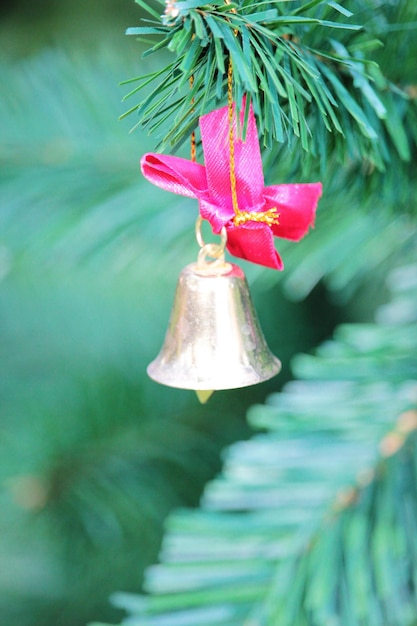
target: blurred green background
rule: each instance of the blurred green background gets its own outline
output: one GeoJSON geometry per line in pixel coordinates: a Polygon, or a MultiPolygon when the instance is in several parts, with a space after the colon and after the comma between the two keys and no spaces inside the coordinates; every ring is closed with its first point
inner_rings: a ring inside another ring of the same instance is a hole
{"type": "MultiPolygon", "coordinates": [[[[380,279],[388,241],[409,237],[407,220],[368,216],[351,205],[351,213],[334,222],[323,204],[311,243],[283,247],[287,280],[284,284],[274,272],[244,265],[262,325],[271,348],[285,364],[281,376],[258,387],[215,394],[207,406],[200,406],[192,393],[159,387],[146,378],[145,367],[161,347],[179,271],[197,255],[194,237],[195,203],[158,191],[140,177],[139,158],[154,142],[139,131],[128,133],[135,120],[117,120],[124,110],[122,80],[147,72],[159,59],[141,60],[141,45],[124,35],[125,28],[139,23],[141,11],[131,0],[8,1],[1,8],[0,101],[0,622],[11,626],[80,626],[90,620],[116,621],[122,615],[109,604],[108,597],[114,590],[140,591],[144,567],[155,560],[166,515],[174,507],[197,504],[203,485],[219,471],[223,446],[250,435],[244,416],[248,407],[276,391],[290,378],[289,363],[293,354],[308,350],[330,335],[338,321],[370,319],[377,304],[385,298],[380,279]],[[362,265],[332,275],[341,238],[346,244],[342,253],[352,255],[348,242],[356,232],[379,234],[379,245],[368,248],[372,273],[363,275],[362,265]],[[300,274],[299,261],[309,253],[308,262],[300,274]],[[328,272],[326,285],[320,279],[328,272]]],[[[338,199],[336,182],[327,209],[338,199]]]]}

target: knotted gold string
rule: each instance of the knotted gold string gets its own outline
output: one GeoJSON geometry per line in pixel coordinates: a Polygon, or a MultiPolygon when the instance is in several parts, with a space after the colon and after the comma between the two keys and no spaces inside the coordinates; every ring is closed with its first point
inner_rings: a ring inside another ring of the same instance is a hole
{"type": "MultiPolygon", "coordinates": [[[[191,144],[190,148],[191,152],[191,160],[192,162],[196,162],[196,135],[195,131],[192,131],[191,136],[191,144]]],[[[189,79],[190,89],[192,89],[194,84],[194,75],[191,75],[189,79]]],[[[194,104],[194,98],[192,98],[191,103],[194,104]]],[[[192,112],[194,112],[194,108],[192,108],[192,112]]]]}
{"type": "MultiPolygon", "coordinates": [[[[279,215],[275,207],[264,211],[241,211],[238,204],[235,167],[235,148],[233,122],[234,121],[233,100],[233,65],[231,55],[229,59],[227,83],[228,81],[228,110],[229,132],[230,173],[230,180],[233,210],[235,214],[233,220],[234,226],[239,226],[249,221],[260,222],[265,223],[270,226],[279,224],[279,215]]],[[[194,130],[191,135],[191,161],[196,162],[196,136],[194,130]]],[[[191,90],[194,84],[194,75],[191,75],[189,81],[191,90]]],[[[230,4],[232,0],[225,0],[225,4],[230,4]]],[[[236,8],[231,9],[236,14],[236,8]]],[[[235,37],[238,31],[235,30],[235,37]]],[[[194,99],[192,99],[192,104],[194,103],[194,99]]]]}
{"type": "MultiPolygon", "coordinates": [[[[228,109],[229,131],[230,172],[230,178],[232,199],[232,203],[235,215],[233,221],[235,226],[239,226],[249,221],[261,222],[271,226],[278,223],[279,214],[277,213],[276,208],[272,208],[266,211],[253,212],[249,211],[243,211],[239,210],[236,185],[235,162],[235,149],[233,123],[234,119],[233,104],[233,65],[231,56],[230,54],[228,69],[228,109]]],[[[231,0],[225,0],[225,4],[231,4],[231,0]]],[[[232,13],[237,13],[236,8],[232,8],[232,13]]],[[[233,33],[237,36],[237,29],[233,33]]]]}
{"type": "Polygon", "coordinates": [[[235,226],[239,226],[249,221],[261,222],[271,226],[279,223],[276,208],[272,208],[265,211],[241,211],[238,204],[235,168],[235,148],[233,122],[234,121],[233,100],[233,70],[232,59],[229,57],[228,76],[228,109],[229,131],[230,172],[230,176],[232,203],[235,215],[233,221],[235,226]]]}

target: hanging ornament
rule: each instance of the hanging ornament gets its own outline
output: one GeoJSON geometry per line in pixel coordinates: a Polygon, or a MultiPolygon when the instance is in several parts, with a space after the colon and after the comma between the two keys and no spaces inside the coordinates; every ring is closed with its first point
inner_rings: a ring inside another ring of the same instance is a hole
{"type": "MultiPolygon", "coordinates": [[[[180,274],[169,326],[161,352],[148,368],[149,377],[168,386],[195,390],[201,402],[205,402],[215,390],[244,387],[267,380],[281,371],[281,363],[269,350],[257,320],[244,274],[238,266],[224,261],[225,246],[232,255],[275,269],[283,270],[283,263],[274,246],[274,236],[297,241],[303,237],[314,222],[316,207],[321,194],[321,183],[265,186],[257,130],[253,111],[250,105],[245,138],[239,136],[235,105],[232,100],[232,67],[230,63],[228,78],[228,105],[201,117],[199,121],[205,165],[179,157],[149,153],[141,159],[143,175],[154,184],[168,191],[198,199],[200,216],[197,222],[197,240],[201,248],[197,262],[186,267],[180,274]],[[201,233],[201,219],[208,219],[214,233],[221,235],[221,244],[204,244],[201,233]]],[[[244,127],[244,99],[239,121],[239,129],[244,127]]],[[[195,155],[195,140],[192,139],[192,155],[195,155]]]]}

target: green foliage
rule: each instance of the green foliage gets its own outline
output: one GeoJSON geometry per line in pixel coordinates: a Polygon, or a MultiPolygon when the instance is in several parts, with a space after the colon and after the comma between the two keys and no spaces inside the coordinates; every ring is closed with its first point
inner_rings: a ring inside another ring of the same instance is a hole
{"type": "Polygon", "coordinates": [[[186,139],[197,125],[199,116],[227,102],[227,72],[230,58],[234,69],[234,99],[239,104],[244,94],[250,95],[257,118],[258,130],[266,148],[277,151],[277,142],[311,153],[310,166],[319,157],[324,165],[329,154],[337,155],[336,161],[365,161],[372,167],[383,169],[395,150],[399,159],[409,160],[416,138],[407,134],[407,117],[415,115],[415,106],[405,91],[404,76],[397,77],[397,84],[393,83],[386,68],[379,69],[372,56],[389,37],[390,27],[397,26],[411,39],[417,13],[410,6],[406,17],[401,6],[394,12],[391,3],[386,7],[371,0],[364,2],[351,1],[344,6],[329,0],[306,2],[274,2],[225,4],[223,0],[207,4],[195,0],[169,3],[162,18],[144,0],[138,4],[152,16],[147,25],[128,29],[128,34],[159,37],[144,56],[166,49],[176,54],[174,59],[153,72],[125,82],[138,84],[124,98],[136,95],[150,84],[154,87],[124,115],[137,111],[140,125],[160,139],[158,150],[174,149],[186,139]]]}
{"type": "MultiPolygon", "coordinates": [[[[159,388],[146,379],[145,367],[161,344],[178,271],[197,254],[192,230],[198,207],[192,201],[175,199],[143,182],[137,170],[140,154],[155,147],[151,140],[115,120],[123,112],[117,82],[134,73],[135,63],[108,47],[93,54],[95,28],[82,27],[90,45],[88,54],[73,48],[44,50],[32,57],[21,58],[22,51],[40,43],[30,24],[30,35],[14,61],[2,58],[0,76],[0,426],[1,432],[0,615],[11,626],[76,626],[92,619],[117,621],[119,613],[103,607],[111,590],[138,591],[145,565],[155,560],[162,521],[172,507],[195,505],[202,486],[219,467],[218,448],[248,434],[242,419],[247,407],[280,387],[282,376],[264,387],[216,395],[202,408],[189,393],[159,388]]],[[[298,359],[296,373],[301,377],[373,373],[374,379],[347,380],[345,387],[319,381],[297,382],[249,413],[251,422],[268,432],[230,450],[224,476],[208,488],[201,511],[171,516],[163,550],[165,566],[150,568],[146,584],[152,595],[147,599],[129,596],[133,623],[153,623],[133,608],[154,612],[153,624],[178,620],[227,624],[230,615],[244,615],[261,606],[262,618],[274,620],[278,610],[274,598],[284,591],[295,605],[315,577],[314,595],[304,602],[321,615],[321,576],[310,542],[321,554],[329,526],[323,513],[340,487],[350,482],[355,459],[363,457],[374,467],[376,442],[410,400],[404,376],[415,377],[410,330],[365,327],[359,338],[371,353],[358,358],[358,340],[345,331],[332,343],[315,357],[298,359]],[[296,439],[313,464],[277,466],[296,445],[296,439]],[[283,475],[298,501],[272,507],[283,475]],[[292,581],[295,566],[300,586],[292,590],[274,578],[278,564],[292,581]],[[237,495],[253,512],[224,511],[237,495]],[[323,451],[326,445],[335,464],[325,466],[323,451]],[[385,355],[399,356],[398,367],[392,368],[385,355]],[[295,539],[296,547],[287,560],[283,552],[295,539]],[[254,463],[245,456],[257,445],[254,463]],[[330,403],[330,391],[337,400],[337,410],[330,403]]],[[[365,316],[384,295],[383,280],[389,267],[414,256],[415,223],[409,215],[415,211],[414,150],[417,133],[412,95],[415,3],[374,3],[352,3],[353,18],[344,13],[348,4],[322,3],[334,20],[367,24],[370,33],[332,28],[325,24],[293,21],[281,46],[302,46],[293,37],[306,35],[311,48],[331,50],[330,34],[355,57],[369,54],[362,42],[356,51],[352,43],[380,37],[386,45],[370,51],[391,83],[380,91],[370,74],[373,64],[318,60],[333,71],[361,108],[368,92],[361,72],[391,114],[381,121],[374,101],[365,114],[379,135],[378,145],[389,168],[381,178],[352,162],[342,170],[332,147],[337,133],[325,133],[320,113],[295,90],[298,110],[308,112],[312,133],[317,122],[321,157],[328,151],[324,195],[314,232],[299,245],[276,242],[287,266],[283,274],[245,266],[268,341],[284,362],[322,339],[335,322],[330,317],[365,316]],[[278,280],[292,299],[312,298],[292,307],[282,297],[278,280]],[[336,310],[328,304],[323,285],[337,301],[349,306],[336,310]],[[408,170],[396,155],[410,159],[408,170]]],[[[381,528],[370,573],[380,576],[381,535],[398,536],[398,556],[403,554],[404,527],[388,516],[388,530],[380,524],[377,506],[382,496],[378,479],[393,476],[414,441],[407,434],[399,455],[383,459],[369,485],[372,516],[350,536],[360,545],[364,529],[381,528]]],[[[291,151],[276,145],[264,155],[270,182],[312,177],[314,171],[294,138],[291,151]]],[[[393,277],[398,296],[379,314],[397,323],[415,312],[412,270],[393,277]]],[[[254,20],[255,30],[273,26],[270,9],[295,12],[296,3],[256,6],[263,20],[248,5],[233,18],[244,33],[243,19],[254,20]]],[[[343,124],[351,120],[350,154],[370,143],[346,108],[343,124]]],[[[290,101],[280,100],[285,137],[293,135],[290,101]]],[[[351,508],[345,503],[340,518],[345,533],[351,508]]],[[[142,71],[152,74],[156,56],[146,57],[142,71]]],[[[360,503],[365,486],[359,482],[352,502],[360,503]]],[[[16,30],[10,30],[5,40],[17,47],[16,30]]],[[[226,68],[229,48],[220,40],[226,68]]],[[[229,45],[242,46],[243,34],[234,39],[229,45]]],[[[288,57],[292,68],[304,59],[288,57]]],[[[312,18],[320,3],[309,3],[312,18]]],[[[407,507],[408,529],[415,527],[407,507]]],[[[376,160],[376,143],[369,159],[376,160]]]]}
{"type": "Polygon", "coordinates": [[[395,271],[389,278],[395,292],[393,300],[379,311],[377,324],[339,326],[333,340],[323,343],[314,356],[299,355],[292,364],[297,380],[288,384],[280,394],[272,395],[265,405],[254,406],[248,413],[249,424],[264,431],[246,442],[234,444],[226,453],[222,475],[207,485],[199,511],[179,511],[168,518],[160,563],[148,569],[144,586],[149,595],[115,594],[114,603],[130,612],[125,624],[149,625],[186,624],[239,626],[247,621],[256,625],[391,624],[408,625],[416,621],[415,587],[416,561],[415,542],[416,514],[415,467],[417,420],[416,306],[417,278],[415,264],[395,271]],[[414,309],[404,306],[405,299],[414,302],[414,309]]]}

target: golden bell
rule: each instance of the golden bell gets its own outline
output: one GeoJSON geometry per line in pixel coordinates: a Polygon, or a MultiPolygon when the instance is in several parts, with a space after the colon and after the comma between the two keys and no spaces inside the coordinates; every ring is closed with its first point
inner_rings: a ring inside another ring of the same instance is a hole
{"type": "Polygon", "coordinates": [[[268,380],[280,371],[281,363],[269,350],[257,319],[244,273],[237,265],[224,262],[224,245],[206,244],[198,237],[202,245],[198,261],[185,267],[179,277],[171,317],[163,346],[158,356],[147,368],[148,375],[155,381],[171,387],[195,390],[201,402],[205,402],[215,390],[238,388],[252,385],[268,380]],[[215,262],[206,263],[206,255],[218,258],[215,262]]]}

